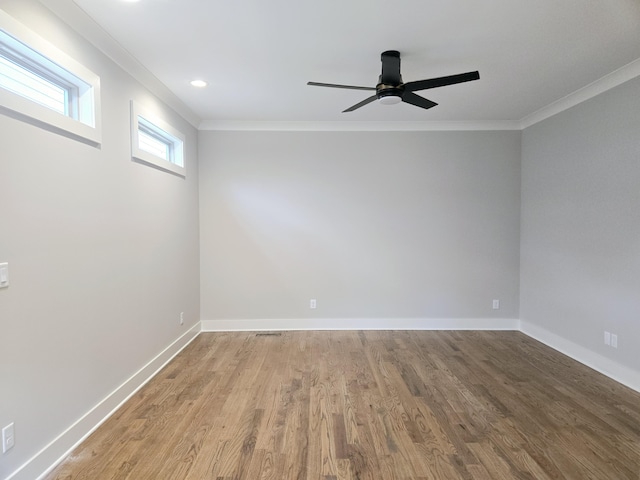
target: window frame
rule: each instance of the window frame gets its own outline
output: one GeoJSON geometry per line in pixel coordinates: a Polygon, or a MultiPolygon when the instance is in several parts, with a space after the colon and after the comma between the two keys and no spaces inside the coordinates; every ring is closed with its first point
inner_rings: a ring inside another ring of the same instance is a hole
{"type": "Polygon", "coordinates": [[[3,57],[15,57],[7,59],[24,70],[40,76],[46,81],[71,93],[76,89],[65,108],[69,114],[65,114],[0,86],[0,112],[17,119],[75,138],[97,145],[101,143],[101,123],[100,80],[99,76],[39,35],[0,9],[0,44],[7,45],[3,57]]]}
{"type": "Polygon", "coordinates": [[[179,176],[186,177],[185,135],[169,123],[156,115],[150,110],[143,107],[132,100],[131,105],[131,151],[132,159],[179,176]],[[172,159],[166,159],[140,148],[140,131],[145,134],[163,142],[172,152],[172,159]]]}

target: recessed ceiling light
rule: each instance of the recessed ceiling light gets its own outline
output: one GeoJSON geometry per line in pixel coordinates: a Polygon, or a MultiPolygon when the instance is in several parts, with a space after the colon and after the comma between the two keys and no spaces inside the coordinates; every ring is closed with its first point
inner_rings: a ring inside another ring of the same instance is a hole
{"type": "Polygon", "coordinates": [[[202,80],[194,80],[189,83],[192,85],[192,86],[202,88],[207,86],[207,82],[206,82],[202,80]]]}

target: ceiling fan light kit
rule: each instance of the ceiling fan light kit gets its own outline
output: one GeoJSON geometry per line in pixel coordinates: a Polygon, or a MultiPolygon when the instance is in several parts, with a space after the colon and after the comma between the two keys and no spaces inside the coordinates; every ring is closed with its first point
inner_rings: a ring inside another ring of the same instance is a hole
{"type": "Polygon", "coordinates": [[[375,91],[375,94],[343,111],[344,113],[353,111],[378,99],[380,104],[391,105],[403,102],[425,109],[433,108],[438,104],[412,92],[476,80],[480,79],[478,70],[461,74],[403,83],[400,71],[400,52],[393,50],[381,53],[382,71],[376,87],[366,87],[312,82],[308,82],[307,85],[324,87],[375,91]]]}
{"type": "Polygon", "coordinates": [[[380,104],[385,105],[394,105],[400,103],[401,103],[402,99],[401,96],[394,94],[388,94],[390,95],[382,96],[378,96],[378,100],[380,104]]]}

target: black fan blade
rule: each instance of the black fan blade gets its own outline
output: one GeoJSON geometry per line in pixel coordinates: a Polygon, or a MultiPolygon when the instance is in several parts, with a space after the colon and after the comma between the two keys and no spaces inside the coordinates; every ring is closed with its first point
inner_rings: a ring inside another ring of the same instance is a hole
{"type": "Polygon", "coordinates": [[[411,92],[405,91],[402,96],[402,101],[413,105],[421,108],[428,109],[437,106],[438,104],[430,100],[426,99],[411,92]]]}
{"type": "Polygon", "coordinates": [[[377,89],[374,87],[369,87],[355,86],[345,85],[333,84],[313,82],[308,82],[307,85],[314,86],[326,87],[346,89],[363,90],[375,91],[377,89]]]}
{"type": "Polygon", "coordinates": [[[342,112],[342,113],[351,112],[374,101],[377,99],[377,95],[374,95],[350,107],[342,112]]]}
{"type": "Polygon", "coordinates": [[[460,83],[477,80],[480,78],[478,70],[473,72],[471,72],[455,75],[435,78],[431,79],[409,82],[404,85],[405,91],[412,92],[427,89],[440,87],[460,83]]]}
{"type": "Polygon", "coordinates": [[[380,77],[380,82],[386,85],[396,86],[401,84],[402,80],[400,72],[400,55],[398,51],[386,51],[381,54],[382,68],[382,74],[380,77]]]}

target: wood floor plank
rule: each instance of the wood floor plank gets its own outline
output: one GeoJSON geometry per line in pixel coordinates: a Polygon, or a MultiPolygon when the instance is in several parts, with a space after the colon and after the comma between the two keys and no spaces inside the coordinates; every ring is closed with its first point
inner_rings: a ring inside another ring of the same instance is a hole
{"type": "Polygon", "coordinates": [[[276,336],[258,336],[253,332],[227,333],[203,333],[61,463],[46,478],[50,480],[206,480],[454,480],[513,479],[640,480],[640,395],[518,332],[432,332],[336,331],[332,332],[284,332],[276,336]]]}

